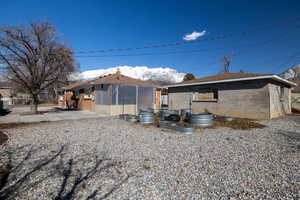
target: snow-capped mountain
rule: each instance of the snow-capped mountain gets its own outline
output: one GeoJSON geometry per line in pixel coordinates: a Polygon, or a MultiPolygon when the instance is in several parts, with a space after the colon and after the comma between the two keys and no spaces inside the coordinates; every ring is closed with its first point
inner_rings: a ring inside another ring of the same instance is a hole
{"type": "Polygon", "coordinates": [[[298,65],[295,65],[289,68],[281,74],[282,77],[289,80],[300,80],[300,64],[296,64],[298,65]]]}
{"type": "Polygon", "coordinates": [[[123,75],[138,79],[144,80],[148,80],[158,82],[179,82],[183,80],[185,74],[177,72],[175,69],[169,68],[150,68],[146,66],[115,66],[117,67],[113,67],[105,69],[90,70],[73,74],[70,78],[70,79],[75,80],[85,80],[97,78],[97,77],[109,74],[116,73],[118,69],[123,75]]]}

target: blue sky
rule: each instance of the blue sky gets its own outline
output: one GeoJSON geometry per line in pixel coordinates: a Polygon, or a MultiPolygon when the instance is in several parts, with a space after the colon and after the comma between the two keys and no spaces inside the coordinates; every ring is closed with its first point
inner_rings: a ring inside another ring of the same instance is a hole
{"type": "Polygon", "coordinates": [[[206,35],[198,38],[199,40],[225,34],[234,34],[278,23],[290,22],[285,25],[256,32],[252,34],[220,40],[202,42],[172,47],[121,52],[99,53],[94,55],[138,54],[145,53],[158,53],[180,51],[189,51],[209,49],[206,51],[191,53],[138,56],[125,56],[76,58],[81,67],[81,71],[93,69],[112,67],[120,65],[158,67],[170,67],[185,73],[193,73],[200,77],[220,72],[221,66],[221,56],[235,54],[230,67],[230,71],[238,71],[242,69],[247,72],[274,73],[280,73],[290,65],[300,62],[300,20],[291,22],[290,20],[299,17],[300,1],[287,0],[283,1],[275,0],[271,1],[239,0],[194,1],[140,0],[122,0],[118,1],[110,0],[105,1],[97,0],[72,0],[61,1],[55,0],[47,1],[19,0],[1,1],[0,25],[18,25],[37,20],[50,20],[55,24],[63,40],[76,51],[83,51],[103,49],[138,47],[164,43],[183,42],[183,36],[194,31],[206,31],[206,35]],[[272,41],[262,45],[260,44],[267,41],[272,41]]]}

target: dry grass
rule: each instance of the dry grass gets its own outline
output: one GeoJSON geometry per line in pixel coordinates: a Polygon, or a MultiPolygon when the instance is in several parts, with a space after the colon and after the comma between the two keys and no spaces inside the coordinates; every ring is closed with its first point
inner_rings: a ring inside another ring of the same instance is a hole
{"type": "Polygon", "coordinates": [[[231,128],[237,130],[244,130],[257,129],[261,129],[266,127],[266,126],[257,122],[253,120],[245,119],[235,119],[237,120],[229,121],[214,120],[214,125],[210,127],[206,127],[208,128],[215,129],[221,127],[226,127],[231,128]]]}
{"type": "MultiPolygon", "coordinates": [[[[215,129],[223,127],[226,127],[231,128],[237,130],[242,130],[261,129],[266,127],[266,126],[255,121],[256,120],[246,119],[236,119],[232,121],[228,121],[216,120],[215,118],[214,123],[214,125],[209,127],[195,127],[197,130],[202,131],[205,129],[215,129]]],[[[151,124],[142,124],[142,126],[146,128],[153,127],[159,127],[159,120],[157,119],[156,118],[155,123],[151,124]]],[[[191,124],[189,124],[186,120],[182,120],[179,122],[176,123],[179,124],[184,127],[193,127],[191,124]]],[[[141,124],[138,122],[134,122],[134,124],[141,124]]]]}
{"type": "Polygon", "coordinates": [[[0,129],[10,129],[15,128],[28,126],[33,125],[37,125],[43,123],[51,123],[49,122],[45,121],[41,121],[39,122],[23,123],[6,123],[0,124],[0,129]]]}

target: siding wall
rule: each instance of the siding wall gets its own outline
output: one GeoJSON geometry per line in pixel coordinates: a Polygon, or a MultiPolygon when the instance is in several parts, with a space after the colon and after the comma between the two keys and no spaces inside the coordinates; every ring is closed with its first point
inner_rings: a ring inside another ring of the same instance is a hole
{"type": "Polygon", "coordinates": [[[99,114],[113,116],[121,114],[129,114],[136,115],[136,104],[132,105],[126,104],[128,105],[95,105],[95,112],[99,114]]]}
{"type": "Polygon", "coordinates": [[[269,89],[267,81],[246,81],[244,82],[229,83],[223,84],[207,85],[188,87],[169,88],[169,109],[178,109],[189,108],[189,103],[193,93],[196,89],[218,89],[218,95],[219,97],[217,102],[192,102],[191,108],[193,112],[202,112],[206,110],[215,114],[235,117],[257,119],[270,119],[270,106],[269,89]]]}
{"type": "Polygon", "coordinates": [[[283,90],[281,90],[281,85],[273,83],[269,83],[268,85],[270,94],[270,112],[271,118],[275,118],[286,114],[290,114],[291,112],[291,89],[286,87],[283,87],[283,90]],[[280,93],[284,92],[283,93],[283,94],[280,93]]]}
{"type": "Polygon", "coordinates": [[[112,103],[112,88],[110,84],[99,84],[101,85],[96,85],[95,90],[95,104],[98,105],[111,105],[112,103]]]}
{"type": "Polygon", "coordinates": [[[95,89],[95,95],[96,93],[95,101],[96,103],[94,109],[97,113],[105,115],[133,114],[137,114],[139,108],[147,108],[149,107],[154,108],[155,102],[155,88],[151,87],[120,84],[119,85],[115,84],[104,84],[102,88],[101,85],[97,85],[95,89]]]}

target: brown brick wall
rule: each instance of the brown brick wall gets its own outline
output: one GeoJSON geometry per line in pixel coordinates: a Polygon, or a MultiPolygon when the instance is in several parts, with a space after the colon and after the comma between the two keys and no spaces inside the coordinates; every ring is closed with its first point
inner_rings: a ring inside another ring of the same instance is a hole
{"type": "Polygon", "coordinates": [[[85,110],[93,111],[95,110],[95,106],[94,101],[93,99],[86,99],[85,100],[84,95],[82,92],[79,97],[78,108],[78,109],[85,110]]]}

